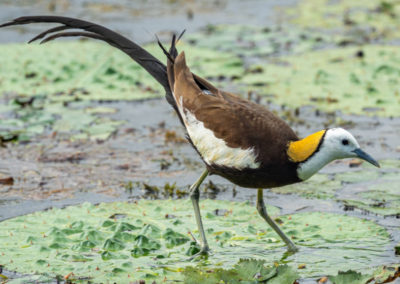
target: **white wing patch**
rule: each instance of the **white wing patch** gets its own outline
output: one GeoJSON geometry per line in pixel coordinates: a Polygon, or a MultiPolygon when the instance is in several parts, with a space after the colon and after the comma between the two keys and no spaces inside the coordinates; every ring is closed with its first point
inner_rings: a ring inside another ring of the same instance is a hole
{"type": "Polygon", "coordinates": [[[183,115],[187,131],[193,143],[207,164],[217,164],[215,165],[230,167],[238,169],[251,168],[257,168],[261,165],[256,160],[256,156],[252,148],[246,149],[228,147],[224,140],[217,138],[211,130],[206,128],[203,122],[197,120],[193,114],[186,110],[183,110],[183,115]]]}

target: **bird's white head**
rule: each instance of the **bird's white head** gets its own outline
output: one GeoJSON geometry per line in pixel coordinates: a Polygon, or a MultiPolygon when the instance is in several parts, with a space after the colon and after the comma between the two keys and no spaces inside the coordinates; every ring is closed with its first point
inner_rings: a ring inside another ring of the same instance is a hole
{"type": "Polygon", "coordinates": [[[315,141],[319,135],[319,141],[318,145],[312,153],[303,161],[298,161],[299,165],[297,171],[298,175],[301,180],[306,180],[331,161],[338,159],[351,158],[360,158],[378,167],[379,167],[379,163],[368,154],[361,149],[359,144],[352,134],[344,129],[340,128],[334,128],[318,132],[303,139],[305,143],[307,140],[315,141]],[[313,139],[308,138],[314,136],[313,139]]]}
{"type": "Polygon", "coordinates": [[[325,155],[329,155],[333,160],[346,158],[357,157],[357,155],[354,151],[360,148],[359,144],[355,138],[351,133],[346,130],[342,128],[333,128],[327,130],[321,146],[321,150],[325,155]]]}

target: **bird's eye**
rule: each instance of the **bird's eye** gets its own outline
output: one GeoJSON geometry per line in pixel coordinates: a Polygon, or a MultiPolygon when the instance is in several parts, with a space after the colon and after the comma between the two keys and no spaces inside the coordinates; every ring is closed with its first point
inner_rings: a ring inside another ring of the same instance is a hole
{"type": "Polygon", "coordinates": [[[348,145],[349,144],[349,140],[345,139],[343,139],[342,142],[343,145],[348,145]]]}

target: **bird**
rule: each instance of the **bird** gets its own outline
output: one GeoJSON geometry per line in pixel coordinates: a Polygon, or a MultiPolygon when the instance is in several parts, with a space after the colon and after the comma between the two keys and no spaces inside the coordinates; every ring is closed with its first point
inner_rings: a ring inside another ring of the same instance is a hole
{"type": "Polygon", "coordinates": [[[218,175],[241,187],[257,189],[256,207],[259,214],[280,237],[286,245],[288,253],[295,253],[298,249],[291,239],[286,235],[268,214],[264,203],[263,190],[267,188],[279,187],[304,181],[308,179],[333,160],[348,158],[360,158],[379,168],[379,163],[362,149],[353,135],[343,128],[330,128],[321,130],[303,138],[298,137],[288,124],[265,107],[236,95],[217,88],[210,82],[190,71],[185,58],[185,51],[178,52],[176,45],[184,33],[172,36],[169,51],[157,40],[166,57],[166,65],[137,44],[125,37],[103,26],[79,19],[59,16],[24,16],[0,25],[0,28],[33,23],[55,23],[62,24],[38,34],[29,43],[39,40],[43,43],[63,37],[85,37],[103,41],[125,53],[145,69],[165,90],[165,98],[175,111],[186,133],[187,139],[204,163],[204,171],[189,189],[189,195],[193,205],[195,217],[200,237],[198,255],[207,255],[210,250],[204,229],[199,206],[200,193],[199,188],[208,175],[218,175]],[[70,29],[80,31],[65,31],[70,29]]]}

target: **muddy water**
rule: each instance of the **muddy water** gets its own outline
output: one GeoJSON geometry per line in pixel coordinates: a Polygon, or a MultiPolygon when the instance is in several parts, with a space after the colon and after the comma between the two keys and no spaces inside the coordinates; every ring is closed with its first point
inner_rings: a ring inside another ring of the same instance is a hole
{"type": "MultiPolygon", "coordinates": [[[[5,200],[0,205],[0,217],[4,219],[51,206],[61,206],[65,204],[80,203],[83,199],[95,202],[118,200],[128,198],[140,198],[144,192],[137,185],[131,193],[128,189],[128,183],[144,182],[161,187],[166,183],[175,183],[179,187],[189,186],[202,171],[203,165],[200,159],[184,138],[184,132],[175,114],[164,99],[139,102],[106,103],[106,105],[119,110],[111,118],[127,121],[111,138],[104,142],[84,141],[74,142],[64,141],[51,133],[37,137],[35,141],[27,145],[8,145],[0,150],[0,172],[15,177],[14,186],[1,186],[2,196],[5,200]],[[28,198],[30,206],[21,206],[28,198]]],[[[398,157],[398,134],[394,130],[400,128],[400,121],[396,119],[351,116],[336,114],[353,125],[350,129],[360,141],[361,146],[379,160],[398,157]]],[[[301,137],[327,126],[331,127],[332,114],[317,114],[312,108],[303,107],[295,121],[291,123],[301,137]]],[[[291,197],[266,193],[270,203],[281,207],[284,213],[290,213],[307,206],[308,210],[341,211],[340,206],[334,205],[326,207],[326,200],[320,205],[311,200],[304,200],[295,205],[288,201],[291,197]]],[[[255,200],[255,190],[237,188],[234,194],[232,184],[217,176],[212,176],[210,180],[226,189],[215,194],[215,198],[234,200],[255,200]]],[[[349,160],[335,162],[322,169],[321,173],[333,173],[346,171],[349,167],[349,160]]],[[[269,105],[284,117],[287,113],[269,105]]]]}

